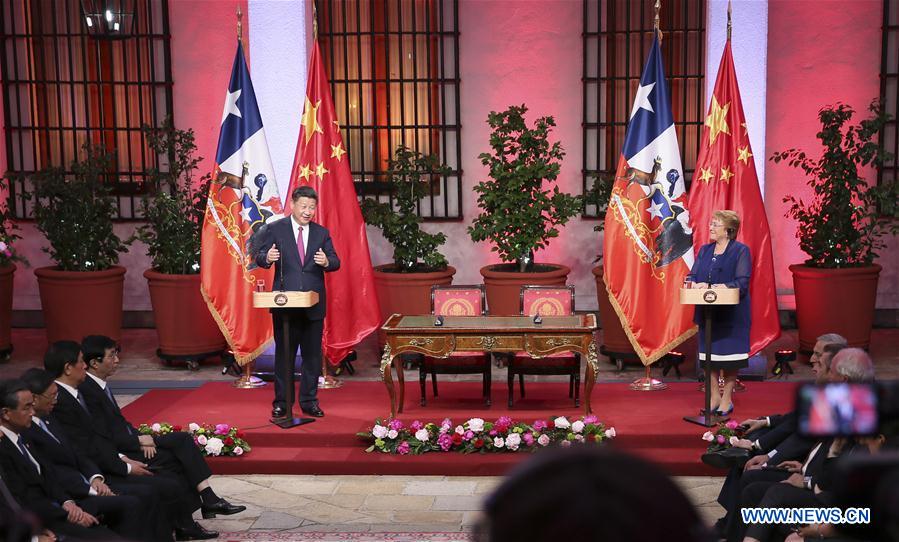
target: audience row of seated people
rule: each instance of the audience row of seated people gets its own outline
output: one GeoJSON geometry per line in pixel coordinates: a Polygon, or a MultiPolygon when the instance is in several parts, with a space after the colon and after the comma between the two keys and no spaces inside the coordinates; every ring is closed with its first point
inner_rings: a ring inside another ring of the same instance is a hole
{"type": "Polygon", "coordinates": [[[107,382],[119,367],[118,345],[106,336],[88,336],[80,345],[72,340],[53,343],[44,357],[44,369],[31,368],[18,379],[0,381],[0,511],[9,525],[0,525],[6,540],[120,540],[145,541],[216,539],[218,533],[205,529],[192,518],[198,508],[204,518],[242,513],[246,507],[233,505],[215,493],[209,483],[211,472],[189,433],[177,432],[160,436],[142,435],[123,415],[107,382]]]}
{"type": "MultiPolygon", "coordinates": [[[[744,524],[740,508],[768,507],[785,508],[817,508],[834,506],[833,489],[835,473],[842,462],[853,456],[879,453],[886,440],[892,448],[895,444],[895,435],[869,437],[831,438],[814,439],[800,434],[797,429],[797,413],[793,411],[782,415],[773,415],[742,421],[748,429],[744,438],[735,443],[734,447],[717,457],[703,457],[710,464],[729,467],[729,471],[717,500],[726,510],[726,514],[714,525],[720,540],[749,542],[784,541],[795,542],[814,539],[847,540],[834,525],[820,524],[797,526],[782,524],[744,524]]],[[[864,350],[847,347],[845,338],[836,334],[826,334],[818,338],[810,361],[817,384],[832,382],[868,383],[874,382],[874,370],[872,360],[864,350]]]]}

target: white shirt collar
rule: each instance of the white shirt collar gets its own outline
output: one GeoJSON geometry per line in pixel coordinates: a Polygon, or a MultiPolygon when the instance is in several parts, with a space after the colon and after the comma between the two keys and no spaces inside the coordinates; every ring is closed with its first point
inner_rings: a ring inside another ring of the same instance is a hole
{"type": "Polygon", "coordinates": [[[105,390],[107,385],[106,381],[94,375],[90,372],[89,371],[85,374],[92,379],[99,385],[101,389],[105,390]]]}
{"type": "Polygon", "coordinates": [[[18,446],[19,435],[15,433],[9,429],[4,426],[0,425],[0,431],[11,441],[13,445],[18,446]]]}
{"type": "Polygon", "coordinates": [[[58,380],[55,381],[60,387],[64,389],[77,400],[79,396],[79,393],[77,389],[69,385],[58,380]]]}

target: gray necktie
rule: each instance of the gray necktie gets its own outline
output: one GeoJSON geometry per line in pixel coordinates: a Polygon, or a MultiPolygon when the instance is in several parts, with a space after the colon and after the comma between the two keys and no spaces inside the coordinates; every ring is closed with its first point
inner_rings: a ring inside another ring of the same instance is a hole
{"type": "Polygon", "coordinates": [[[76,397],[77,401],[79,404],[85,411],[89,413],[89,410],[87,405],[82,395],[80,392],[76,392],[76,397]]]}
{"type": "Polygon", "coordinates": [[[24,440],[20,437],[18,441],[17,445],[20,451],[25,458],[37,471],[40,475],[41,470],[39,465],[27,449],[25,445],[24,440]]]}
{"type": "Polygon", "coordinates": [[[37,422],[40,428],[43,430],[52,438],[58,443],[60,443],[59,439],[51,432],[46,424],[47,423],[42,420],[43,419],[37,418],[37,422]]]}

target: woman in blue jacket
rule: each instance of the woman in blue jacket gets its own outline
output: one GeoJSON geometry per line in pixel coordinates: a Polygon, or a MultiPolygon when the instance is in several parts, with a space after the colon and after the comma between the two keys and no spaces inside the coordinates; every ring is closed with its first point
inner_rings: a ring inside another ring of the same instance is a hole
{"type": "Polygon", "coordinates": [[[696,306],[694,320],[699,326],[699,359],[705,362],[705,310],[713,310],[710,374],[712,384],[711,407],[721,415],[730,414],[733,410],[732,392],[736,380],[737,370],[748,365],[751,320],[750,307],[750,281],[752,262],[749,247],[735,240],[740,226],[740,219],[736,212],[729,210],[719,210],[714,212],[709,226],[710,238],[712,242],[701,247],[688,279],[692,281],[692,288],[739,288],[740,304],[710,308],[696,306]],[[719,371],[723,371],[725,384],[722,392],[718,394],[719,371]]]}

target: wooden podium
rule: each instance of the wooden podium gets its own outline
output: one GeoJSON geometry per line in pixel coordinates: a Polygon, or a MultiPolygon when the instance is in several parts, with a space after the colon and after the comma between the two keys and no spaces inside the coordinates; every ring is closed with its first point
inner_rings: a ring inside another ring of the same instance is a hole
{"type": "Polygon", "coordinates": [[[739,304],[739,288],[692,289],[682,288],[680,292],[680,303],[685,305],[706,306],[710,308],[705,311],[705,359],[703,365],[705,376],[705,397],[704,408],[700,410],[699,416],[685,416],[683,420],[707,427],[710,427],[721,421],[726,421],[728,416],[719,416],[711,411],[710,405],[711,401],[711,373],[709,366],[711,359],[712,327],[712,318],[716,307],[739,304]]]}
{"type": "MultiPolygon", "coordinates": [[[[314,291],[272,291],[270,292],[253,292],[253,308],[259,308],[280,309],[305,308],[317,305],[320,296],[314,291]]],[[[272,418],[272,422],[283,429],[288,429],[300,425],[314,422],[315,418],[294,418],[293,413],[294,396],[295,390],[294,365],[295,361],[290,356],[289,348],[284,348],[284,357],[279,364],[276,359],[276,371],[280,371],[281,381],[287,383],[286,396],[286,415],[282,418],[272,418]]],[[[289,319],[283,318],[283,336],[289,343],[289,319]]]]}

